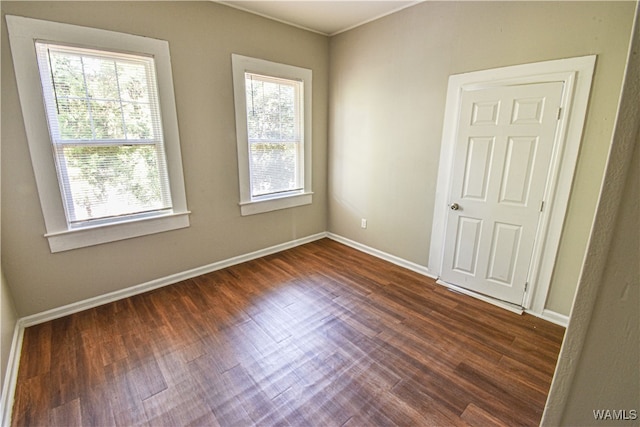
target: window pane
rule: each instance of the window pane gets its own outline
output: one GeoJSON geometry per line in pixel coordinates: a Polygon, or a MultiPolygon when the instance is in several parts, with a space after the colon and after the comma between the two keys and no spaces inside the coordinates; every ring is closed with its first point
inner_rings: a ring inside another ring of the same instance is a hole
{"type": "Polygon", "coordinates": [[[61,149],[66,167],[67,179],[64,186],[68,213],[75,212],[71,216],[71,222],[88,220],[170,208],[162,196],[162,177],[159,172],[158,153],[155,145],[116,146],[102,147],[90,146],[66,145],[61,149]]]}
{"type": "Polygon", "coordinates": [[[247,110],[248,139],[271,140],[290,141],[298,138],[296,122],[296,94],[295,85],[299,83],[284,84],[268,81],[260,80],[260,76],[248,74],[246,78],[247,110]]]}
{"type": "Polygon", "coordinates": [[[123,105],[123,111],[125,119],[127,139],[131,140],[140,139],[149,139],[153,138],[153,133],[151,125],[152,121],[152,112],[149,104],[142,104],[125,102],[123,105]]]}
{"type": "Polygon", "coordinates": [[[118,83],[114,61],[100,58],[87,57],[83,57],[83,66],[89,97],[95,99],[119,99],[118,83]]]}
{"type": "Polygon", "coordinates": [[[123,118],[120,103],[115,101],[91,101],[90,104],[94,135],[93,139],[124,139],[125,137],[123,126],[123,118]]]}
{"type": "Polygon", "coordinates": [[[149,102],[149,90],[147,84],[147,68],[142,64],[126,62],[119,62],[117,65],[117,69],[121,96],[124,101],[149,102]]]}
{"type": "Polygon", "coordinates": [[[93,137],[88,102],[84,99],[70,99],[58,98],[58,121],[60,136],[63,139],[73,140],[92,139],[93,137]]]}
{"type": "Polygon", "coordinates": [[[297,166],[298,162],[298,144],[292,143],[252,143],[250,146],[250,161],[252,196],[259,196],[279,192],[290,191],[299,189],[297,166]]]}
{"type": "Polygon", "coordinates": [[[76,55],[62,55],[52,53],[49,57],[50,63],[52,68],[53,80],[55,91],[59,97],[77,97],[86,98],[86,88],[83,74],[81,57],[76,55]]]}
{"type": "Polygon", "coordinates": [[[298,99],[302,84],[301,82],[248,73],[245,73],[245,86],[247,105],[247,125],[249,144],[251,193],[252,197],[301,189],[300,175],[300,142],[301,116],[298,99]]]}
{"type": "Polygon", "coordinates": [[[51,111],[57,115],[59,138],[63,140],[89,140],[122,139],[133,140],[158,138],[154,127],[159,129],[160,124],[158,114],[152,114],[152,106],[155,101],[152,91],[156,88],[149,82],[154,80],[152,59],[143,57],[136,58],[92,50],[50,45],[40,45],[39,49],[45,49],[46,60],[51,65],[52,93],[55,108],[51,111]]]}

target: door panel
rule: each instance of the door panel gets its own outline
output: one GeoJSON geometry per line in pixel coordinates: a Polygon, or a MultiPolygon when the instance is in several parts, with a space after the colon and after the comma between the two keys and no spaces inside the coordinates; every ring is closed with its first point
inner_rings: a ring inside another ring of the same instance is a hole
{"type": "Polygon", "coordinates": [[[533,168],[538,140],[538,137],[509,137],[507,145],[507,153],[505,158],[499,202],[526,206],[527,205],[533,168]]]}
{"type": "Polygon", "coordinates": [[[469,218],[461,216],[458,219],[457,239],[456,242],[453,269],[461,273],[475,275],[476,269],[480,231],[482,227],[482,220],[475,218],[469,218]]]}
{"type": "Polygon", "coordinates": [[[514,99],[514,103],[511,124],[541,124],[542,120],[545,100],[544,96],[541,98],[522,98],[514,99]]]}
{"type": "Polygon", "coordinates": [[[464,181],[461,198],[470,199],[485,200],[488,181],[488,174],[493,147],[494,138],[490,137],[480,137],[478,138],[470,138],[468,143],[466,165],[465,163],[464,181]]]}
{"type": "Polygon", "coordinates": [[[487,278],[504,285],[513,286],[513,274],[517,257],[517,252],[520,245],[520,234],[523,227],[513,224],[508,224],[496,222],[494,225],[488,269],[487,278]]]}
{"type": "Polygon", "coordinates": [[[500,101],[498,100],[493,101],[477,102],[473,103],[473,110],[472,114],[471,125],[479,126],[480,125],[496,125],[497,123],[500,106],[500,101]]]}
{"type": "Polygon", "coordinates": [[[452,185],[449,200],[451,207],[446,227],[441,280],[502,300],[517,304],[522,303],[539,217],[539,207],[544,193],[557,123],[557,115],[563,88],[563,83],[542,83],[526,85],[507,86],[463,92],[454,153],[452,185]]]}

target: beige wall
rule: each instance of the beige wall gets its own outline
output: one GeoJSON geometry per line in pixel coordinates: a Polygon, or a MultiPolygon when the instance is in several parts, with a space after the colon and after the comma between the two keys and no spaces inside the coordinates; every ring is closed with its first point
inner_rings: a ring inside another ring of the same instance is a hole
{"type": "Polygon", "coordinates": [[[13,294],[19,315],[24,316],[121,289],[326,230],[328,38],[210,2],[3,2],[2,14],[12,14],[124,32],[167,40],[170,44],[188,207],[192,211],[190,228],[54,254],[49,251],[25,135],[5,25],[2,31],[2,266],[13,294]],[[313,69],[313,205],[245,217],[240,216],[231,61],[232,52],[313,69]]]}
{"type": "Polygon", "coordinates": [[[640,374],[637,369],[640,358],[640,240],[640,111],[637,106],[640,95],[640,29],[637,10],[633,45],[630,50],[624,87],[612,145],[586,258],[568,326],[541,424],[545,426],[568,425],[640,425],[640,374]],[[625,411],[626,420],[595,420],[593,410],[625,411]]]}
{"type": "MultiPolygon", "coordinates": [[[[570,390],[563,418],[562,425],[608,425],[593,419],[593,409],[636,410],[638,417],[634,424],[640,424],[640,374],[637,369],[640,359],[640,261],[640,143],[636,142],[635,152],[623,195],[604,272],[582,351],[576,361],[576,374],[570,390]]],[[[612,425],[624,425],[627,421],[607,424],[612,425]]]]}
{"type": "Polygon", "coordinates": [[[565,315],[569,314],[596,205],[613,127],[633,17],[634,2],[426,2],[331,38],[329,162],[329,231],[422,265],[427,266],[448,75],[524,63],[594,54],[598,55],[588,114],[567,219],[546,308],[565,315]],[[360,218],[368,218],[368,229],[360,229],[360,218]]]}

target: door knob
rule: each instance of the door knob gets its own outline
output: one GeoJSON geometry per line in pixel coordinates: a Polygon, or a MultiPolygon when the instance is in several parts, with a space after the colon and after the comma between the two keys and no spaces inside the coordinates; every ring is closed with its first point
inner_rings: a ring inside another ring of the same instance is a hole
{"type": "Polygon", "coordinates": [[[459,209],[459,205],[456,203],[454,203],[450,205],[450,209],[453,210],[457,210],[459,209]]]}

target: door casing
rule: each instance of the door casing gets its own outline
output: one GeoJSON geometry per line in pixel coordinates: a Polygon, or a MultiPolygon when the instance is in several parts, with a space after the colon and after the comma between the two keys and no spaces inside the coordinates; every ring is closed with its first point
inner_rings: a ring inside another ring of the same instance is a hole
{"type": "MultiPolygon", "coordinates": [[[[564,90],[561,101],[561,113],[544,195],[545,204],[537,233],[523,305],[524,309],[542,317],[560,242],[561,233],[567,208],[581,140],[596,59],[596,55],[540,62],[460,74],[450,76],[448,86],[434,210],[429,259],[429,272],[438,277],[442,269],[442,258],[448,209],[447,205],[451,188],[451,174],[462,91],[514,85],[553,82],[564,82],[564,90]]],[[[497,305],[505,306],[496,301],[497,305]]]]}

